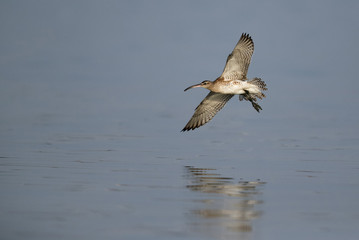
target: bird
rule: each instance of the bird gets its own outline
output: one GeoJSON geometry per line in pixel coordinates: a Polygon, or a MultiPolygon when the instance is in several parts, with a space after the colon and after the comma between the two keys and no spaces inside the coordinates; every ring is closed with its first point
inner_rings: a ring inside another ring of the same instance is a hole
{"type": "Polygon", "coordinates": [[[200,87],[210,90],[208,94],[196,108],[194,114],[182,130],[182,132],[193,130],[202,126],[211,120],[224,106],[234,95],[239,95],[239,101],[245,100],[250,102],[255,110],[260,113],[261,107],[257,102],[257,98],[261,99],[267,96],[262,92],[267,90],[266,83],[260,78],[247,79],[247,75],[248,69],[254,49],[254,44],[252,38],[246,33],[242,33],[242,34],[234,49],[228,57],[222,74],[214,81],[206,80],[194,85],[188,87],[184,91],[195,88],[200,87]]]}

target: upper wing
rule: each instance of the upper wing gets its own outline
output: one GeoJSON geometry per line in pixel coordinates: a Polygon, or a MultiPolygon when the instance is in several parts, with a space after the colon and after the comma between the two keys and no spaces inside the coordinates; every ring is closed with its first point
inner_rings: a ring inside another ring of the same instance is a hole
{"type": "Polygon", "coordinates": [[[186,125],[182,130],[182,131],[186,131],[193,130],[205,124],[211,120],[216,114],[219,110],[221,110],[226,103],[234,96],[230,94],[224,94],[212,92],[211,91],[197,107],[192,117],[186,125]]]}
{"type": "Polygon", "coordinates": [[[252,38],[247,34],[243,32],[240,39],[232,52],[228,57],[224,70],[221,76],[226,80],[239,80],[246,79],[248,69],[254,49],[254,44],[252,38]]]}

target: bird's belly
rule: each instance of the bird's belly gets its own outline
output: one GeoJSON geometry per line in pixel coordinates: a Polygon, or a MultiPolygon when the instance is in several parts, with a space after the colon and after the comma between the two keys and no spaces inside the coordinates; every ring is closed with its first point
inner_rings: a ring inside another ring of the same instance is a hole
{"type": "Polygon", "coordinates": [[[256,93],[260,92],[260,91],[257,86],[254,85],[246,82],[247,81],[235,80],[230,82],[229,82],[226,84],[222,84],[222,85],[218,87],[218,92],[225,94],[244,94],[245,92],[256,93]]]}
{"type": "Polygon", "coordinates": [[[227,88],[229,87],[224,87],[222,88],[221,88],[220,92],[224,94],[244,94],[245,92],[243,88],[241,87],[235,87],[227,88]]]}

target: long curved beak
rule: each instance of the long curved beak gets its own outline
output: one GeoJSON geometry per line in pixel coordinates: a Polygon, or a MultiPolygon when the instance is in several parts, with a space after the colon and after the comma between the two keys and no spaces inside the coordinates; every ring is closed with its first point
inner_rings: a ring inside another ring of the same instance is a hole
{"type": "Polygon", "coordinates": [[[186,91],[193,88],[199,87],[203,86],[200,84],[196,84],[194,85],[193,85],[185,89],[184,91],[186,91]]]}

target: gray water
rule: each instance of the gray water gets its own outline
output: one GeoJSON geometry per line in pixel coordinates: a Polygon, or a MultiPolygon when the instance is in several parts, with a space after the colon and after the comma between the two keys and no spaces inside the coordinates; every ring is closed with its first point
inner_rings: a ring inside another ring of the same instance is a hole
{"type": "Polygon", "coordinates": [[[271,3],[182,1],[174,3],[155,1],[138,2],[98,1],[1,1],[0,6],[1,53],[0,66],[0,239],[327,239],[357,239],[359,218],[359,127],[357,63],[359,35],[357,11],[358,3],[349,1],[345,4],[325,1],[308,1],[292,4],[281,1],[271,3]],[[248,76],[261,77],[268,85],[267,97],[260,103],[264,110],[259,114],[247,103],[234,98],[206,125],[191,132],[180,132],[207,91],[203,89],[182,92],[186,87],[206,79],[215,79],[221,72],[226,58],[242,32],[251,33],[256,46],[248,76]]]}

